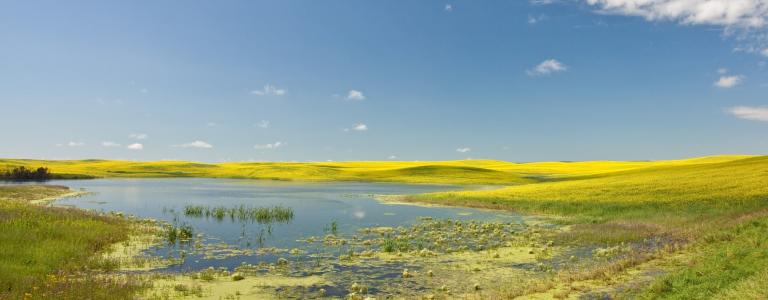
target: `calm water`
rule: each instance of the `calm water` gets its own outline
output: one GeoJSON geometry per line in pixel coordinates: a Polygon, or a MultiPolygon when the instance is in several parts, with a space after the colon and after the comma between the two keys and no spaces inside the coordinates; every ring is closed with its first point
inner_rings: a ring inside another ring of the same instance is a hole
{"type": "MultiPolygon", "coordinates": [[[[86,196],[59,200],[56,204],[103,211],[118,211],[144,218],[151,218],[181,225],[191,225],[195,234],[203,234],[202,244],[217,245],[227,244],[231,249],[252,250],[272,247],[287,249],[306,247],[306,243],[296,241],[312,236],[324,236],[335,221],[339,234],[353,235],[359,228],[385,226],[391,227],[404,226],[417,222],[420,217],[447,218],[462,220],[496,220],[516,222],[520,221],[520,216],[463,208],[429,207],[383,204],[373,198],[373,194],[411,194],[459,189],[449,186],[367,183],[303,183],[245,180],[213,179],[98,179],[92,180],[55,181],[50,183],[69,186],[74,189],[84,189],[93,193],[86,196]],[[262,224],[224,220],[188,217],[183,214],[185,205],[199,205],[233,207],[243,205],[258,207],[269,207],[278,205],[292,208],[296,216],[288,223],[262,224]]],[[[211,266],[233,267],[243,262],[256,263],[263,261],[274,262],[279,253],[248,253],[214,258],[198,253],[190,252],[183,263],[167,268],[168,271],[197,270],[211,266]]],[[[163,245],[152,250],[153,254],[169,256],[178,255],[178,246],[163,245]]],[[[313,251],[308,251],[303,258],[308,260],[313,251]]]]}

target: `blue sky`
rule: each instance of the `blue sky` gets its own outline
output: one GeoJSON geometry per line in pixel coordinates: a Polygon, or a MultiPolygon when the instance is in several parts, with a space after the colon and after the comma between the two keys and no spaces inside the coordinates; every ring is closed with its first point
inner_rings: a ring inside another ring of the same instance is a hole
{"type": "Polygon", "coordinates": [[[503,1],[5,1],[0,4],[0,148],[0,157],[62,159],[97,158],[143,160],[173,159],[203,161],[438,160],[484,158],[517,161],[616,159],[628,160],[663,159],[731,153],[768,154],[768,49],[768,0],[569,0],[503,1]]]}

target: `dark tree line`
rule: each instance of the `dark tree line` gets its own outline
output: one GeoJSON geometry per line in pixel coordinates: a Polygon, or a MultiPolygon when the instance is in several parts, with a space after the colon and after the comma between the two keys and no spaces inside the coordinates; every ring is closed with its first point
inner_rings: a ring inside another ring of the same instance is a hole
{"type": "Polygon", "coordinates": [[[51,179],[52,175],[48,168],[42,167],[35,169],[28,169],[22,166],[10,169],[0,173],[0,180],[21,181],[42,181],[51,179]]]}

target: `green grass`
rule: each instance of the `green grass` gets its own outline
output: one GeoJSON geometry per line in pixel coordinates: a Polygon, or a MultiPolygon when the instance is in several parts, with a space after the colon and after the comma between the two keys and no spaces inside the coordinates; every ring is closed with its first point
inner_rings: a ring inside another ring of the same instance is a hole
{"type": "Polygon", "coordinates": [[[768,299],[768,284],[765,280],[768,269],[768,218],[763,216],[740,224],[734,227],[720,230],[707,234],[693,246],[695,250],[689,263],[678,270],[662,277],[655,282],[639,296],[646,299],[705,299],[716,297],[723,299],[768,299]]]}
{"type": "Polygon", "coordinates": [[[95,269],[104,270],[114,266],[110,262],[95,258],[95,254],[109,245],[125,240],[129,232],[127,220],[98,215],[81,210],[33,205],[28,202],[64,194],[70,191],[62,187],[46,186],[20,186],[6,187],[0,186],[0,267],[0,299],[21,299],[27,297],[45,299],[73,299],[112,298],[125,299],[130,298],[138,287],[125,280],[100,277],[86,271],[95,269]]]}

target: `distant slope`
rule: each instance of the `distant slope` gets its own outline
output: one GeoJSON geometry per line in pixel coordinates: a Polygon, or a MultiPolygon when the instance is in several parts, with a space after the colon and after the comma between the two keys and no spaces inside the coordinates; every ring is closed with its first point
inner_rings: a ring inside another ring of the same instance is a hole
{"type": "Polygon", "coordinates": [[[745,159],[749,156],[718,156],[683,160],[642,162],[615,162],[611,161],[515,163],[491,160],[474,160],[419,162],[346,162],[314,163],[297,163],[265,162],[212,164],[177,161],[141,162],[101,160],[46,160],[0,159],[0,170],[17,166],[36,167],[42,166],[49,167],[55,174],[83,175],[101,177],[199,177],[318,181],[372,181],[418,183],[515,185],[534,183],[550,178],[566,178],[664,166],[676,166],[710,164],[745,159]]]}
{"type": "Polygon", "coordinates": [[[585,176],[578,176],[565,180],[515,186],[489,191],[470,191],[437,193],[413,196],[409,199],[415,201],[474,206],[488,206],[509,208],[518,210],[567,215],[581,214],[599,216],[642,214],[650,211],[674,214],[680,212],[675,210],[696,211],[713,211],[768,206],[768,155],[730,160],[707,160],[703,163],[671,163],[666,165],[654,163],[649,167],[585,176]]]}

